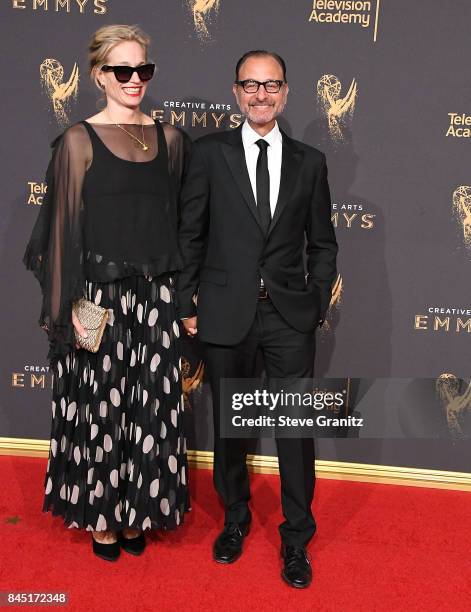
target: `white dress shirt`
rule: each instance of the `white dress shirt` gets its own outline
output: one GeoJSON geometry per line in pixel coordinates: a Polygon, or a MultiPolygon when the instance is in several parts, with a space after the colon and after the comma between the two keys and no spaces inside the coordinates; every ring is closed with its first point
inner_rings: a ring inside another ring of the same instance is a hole
{"type": "MultiPolygon", "coordinates": [[[[269,178],[270,176],[270,207],[273,218],[279,193],[281,173],[282,151],[282,136],[277,123],[275,125],[271,131],[262,138],[269,143],[267,151],[269,178]]],[[[256,185],[256,169],[258,157],[260,150],[256,142],[262,137],[245,121],[242,127],[242,140],[244,148],[246,163],[251,184],[255,199],[257,202],[256,185]]]]}

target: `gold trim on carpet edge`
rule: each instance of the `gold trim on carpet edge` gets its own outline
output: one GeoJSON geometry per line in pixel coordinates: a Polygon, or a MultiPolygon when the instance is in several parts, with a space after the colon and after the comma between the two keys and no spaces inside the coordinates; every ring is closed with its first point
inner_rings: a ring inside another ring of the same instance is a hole
{"type": "MultiPolygon", "coordinates": [[[[320,460],[316,460],[316,475],[320,478],[387,484],[390,484],[471,491],[471,474],[469,473],[402,467],[320,460]]],[[[0,455],[15,455],[39,457],[48,457],[49,440],[6,438],[0,438],[0,455]]],[[[278,462],[276,457],[253,455],[248,455],[248,464],[252,472],[260,473],[278,473],[278,462]]],[[[191,467],[211,469],[213,462],[213,453],[208,451],[200,451],[188,450],[188,456],[191,467]]]]}

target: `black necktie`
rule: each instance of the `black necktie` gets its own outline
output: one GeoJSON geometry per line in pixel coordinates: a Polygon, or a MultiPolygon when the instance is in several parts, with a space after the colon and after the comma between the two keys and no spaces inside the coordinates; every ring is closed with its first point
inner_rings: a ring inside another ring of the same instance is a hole
{"type": "Polygon", "coordinates": [[[260,150],[257,161],[256,172],[256,181],[257,205],[262,228],[265,234],[267,234],[271,221],[270,196],[270,183],[268,167],[267,149],[269,145],[267,141],[263,139],[259,139],[256,143],[260,150]]]}

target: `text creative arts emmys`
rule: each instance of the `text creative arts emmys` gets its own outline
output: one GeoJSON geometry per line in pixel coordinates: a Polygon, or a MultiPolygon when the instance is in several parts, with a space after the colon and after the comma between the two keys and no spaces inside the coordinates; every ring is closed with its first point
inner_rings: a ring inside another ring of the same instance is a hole
{"type": "Polygon", "coordinates": [[[84,14],[88,12],[92,12],[97,15],[105,15],[108,10],[108,4],[109,0],[11,0],[12,8],[16,9],[38,11],[72,13],[84,14]]]}

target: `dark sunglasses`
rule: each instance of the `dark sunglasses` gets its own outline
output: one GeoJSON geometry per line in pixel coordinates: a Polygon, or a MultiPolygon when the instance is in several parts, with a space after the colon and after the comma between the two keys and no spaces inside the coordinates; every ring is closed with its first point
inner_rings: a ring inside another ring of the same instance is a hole
{"type": "Polygon", "coordinates": [[[101,70],[105,72],[113,72],[118,82],[123,83],[129,82],[134,72],[138,74],[139,79],[143,82],[149,81],[153,77],[155,69],[155,64],[146,64],[135,67],[123,65],[119,66],[113,66],[105,65],[101,67],[101,70]]]}

